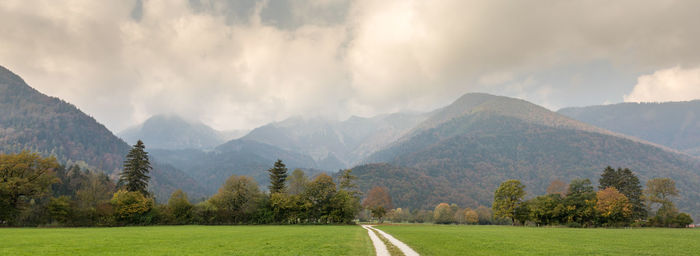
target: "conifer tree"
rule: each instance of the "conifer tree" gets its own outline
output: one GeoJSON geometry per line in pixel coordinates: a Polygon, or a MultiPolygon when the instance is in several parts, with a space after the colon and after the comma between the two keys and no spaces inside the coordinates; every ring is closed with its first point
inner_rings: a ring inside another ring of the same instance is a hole
{"type": "Polygon", "coordinates": [[[271,194],[274,193],[281,193],[285,192],[286,187],[285,183],[287,176],[287,169],[285,165],[282,161],[278,159],[275,163],[273,168],[268,170],[270,179],[270,184],[269,189],[271,194]]]}
{"type": "Polygon", "coordinates": [[[124,164],[124,170],[120,175],[119,184],[125,187],[127,191],[133,191],[142,193],[144,195],[148,195],[147,189],[150,178],[149,173],[152,168],[150,164],[148,154],[145,150],[145,145],[140,139],[132,148],[127,155],[124,164]]]}

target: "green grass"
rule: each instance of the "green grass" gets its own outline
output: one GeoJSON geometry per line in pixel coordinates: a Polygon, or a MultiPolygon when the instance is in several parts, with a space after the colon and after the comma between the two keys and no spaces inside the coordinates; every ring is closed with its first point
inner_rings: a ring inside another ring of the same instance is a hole
{"type": "Polygon", "coordinates": [[[374,255],[374,249],[367,235],[367,231],[359,226],[299,226],[163,226],[141,227],[99,228],[0,228],[0,255],[374,255]]]}
{"type": "Polygon", "coordinates": [[[376,226],[410,246],[422,255],[700,255],[700,229],[656,229],[652,228],[636,229],[601,229],[547,228],[497,226],[418,225],[397,225],[395,226],[376,226]]]}

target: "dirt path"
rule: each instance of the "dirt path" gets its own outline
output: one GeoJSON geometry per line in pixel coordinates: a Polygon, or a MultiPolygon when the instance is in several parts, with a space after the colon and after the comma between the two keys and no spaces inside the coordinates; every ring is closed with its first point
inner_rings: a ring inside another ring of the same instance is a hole
{"type": "Polygon", "coordinates": [[[378,256],[390,255],[386,247],[383,243],[372,231],[376,231],[394,245],[402,251],[404,255],[409,256],[419,256],[419,254],[404,243],[383,231],[375,228],[370,225],[362,225],[362,227],[368,230],[371,238],[375,246],[376,251],[378,256]],[[386,254],[380,254],[380,246],[384,250],[386,254]],[[375,238],[381,244],[379,247],[376,241],[375,243],[375,238]]]}
{"type": "Polygon", "coordinates": [[[383,242],[370,228],[370,226],[366,225],[362,225],[363,228],[367,230],[370,238],[374,246],[375,250],[377,256],[391,256],[386,246],[383,242]]]}

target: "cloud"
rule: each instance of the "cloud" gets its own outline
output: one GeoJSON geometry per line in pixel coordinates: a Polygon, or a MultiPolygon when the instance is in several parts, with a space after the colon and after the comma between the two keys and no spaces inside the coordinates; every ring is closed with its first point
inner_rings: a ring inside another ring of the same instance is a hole
{"type": "Polygon", "coordinates": [[[624,86],[600,86],[598,74],[556,68],[609,63],[610,69],[633,78],[642,73],[675,65],[700,66],[700,37],[695,24],[700,24],[699,1],[569,1],[565,2],[511,1],[320,0],[230,1],[207,0],[81,1],[38,1],[0,0],[0,64],[16,72],[41,91],[73,103],[116,132],[158,113],[177,113],[189,119],[199,119],[219,129],[249,128],[296,115],[311,115],[342,119],[350,115],[369,115],[401,110],[428,110],[442,106],[468,91],[482,91],[521,97],[554,107],[581,99],[570,92],[584,95],[589,104],[605,102],[613,92],[618,99],[628,88],[624,86]],[[564,72],[548,80],[551,72],[564,72]]]}
{"type": "Polygon", "coordinates": [[[684,101],[700,99],[700,67],[692,68],[683,68],[677,65],[676,67],[655,71],[653,74],[640,76],[637,83],[633,89],[629,94],[624,96],[625,102],[653,102],[676,101],[684,101]]]}

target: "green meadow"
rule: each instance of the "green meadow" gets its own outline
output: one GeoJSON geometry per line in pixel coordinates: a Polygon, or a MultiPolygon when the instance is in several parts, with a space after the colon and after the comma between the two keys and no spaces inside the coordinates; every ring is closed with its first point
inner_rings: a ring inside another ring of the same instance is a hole
{"type": "Polygon", "coordinates": [[[104,228],[0,228],[0,255],[374,255],[374,250],[365,230],[358,226],[316,226],[289,225],[285,226],[160,226],[104,228]]]}
{"type": "Polygon", "coordinates": [[[591,228],[587,229],[567,228],[544,228],[499,226],[429,225],[387,225],[377,227],[407,244],[422,255],[700,255],[700,229],[669,229],[653,228],[617,229],[591,228]]]}

